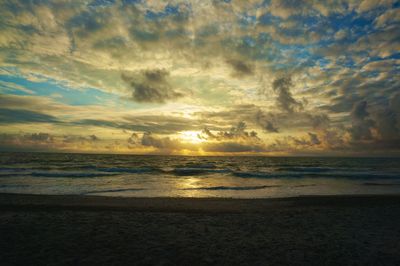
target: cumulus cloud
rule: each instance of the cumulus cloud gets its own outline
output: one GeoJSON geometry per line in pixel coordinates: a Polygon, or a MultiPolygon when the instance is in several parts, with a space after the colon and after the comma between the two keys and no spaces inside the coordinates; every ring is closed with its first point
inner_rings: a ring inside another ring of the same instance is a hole
{"type": "Polygon", "coordinates": [[[40,133],[26,133],[14,134],[4,133],[0,134],[0,150],[7,151],[22,150],[20,149],[27,150],[50,150],[54,148],[55,140],[54,136],[48,133],[38,132],[40,133]]]}
{"type": "Polygon", "coordinates": [[[301,1],[285,0],[281,1],[277,0],[272,0],[274,1],[271,1],[270,11],[273,15],[281,17],[285,19],[293,15],[301,13],[304,11],[305,5],[307,1],[301,1]]]}
{"type": "Polygon", "coordinates": [[[311,114],[308,114],[308,116],[310,120],[312,127],[315,129],[327,128],[329,126],[330,120],[327,114],[319,114],[315,115],[311,114]]]}
{"type": "Polygon", "coordinates": [[[375,124],[373,120],[368,116],[370,115],[367,110],[367,106],[368,106],[366,101],[362,101],[355,103],[351,112],[352,126],[350,130],[351,136],[353,140],[357,141],[368,140],[372,139],[372,134],[371,129],[375,124]]]}
{"type": "Polygon", "coordinates": [[[200,133],[198,137],[207,141],[201,145],[202,149],[207,152],[231,153],[262,152],[266,152],[265,145],[263,142],[258,136],[257,132],[253,131],[247,131],[246,129],[247,127],[245,122],[241,121],[236,126],[232,126],[229,130],[225,131],[221,131],[213,132],[206,128],[200,133]]]}
{"type": "Polygon", "coordinates": [[[268,132],[277,133],[279,132],[279,130],[274,124],[273,119],[274,121],[274,116],[270,114],[266,114],[260,110],[256,113],[255,117],[256,123],[268,132]]]}
{"type": "Polygon", "coordinates": [[[44,133],[40,132],[40,133],[27,134],[23,135],[23,139],[30,141],[37,142],[45,143],[49,143],[53,142],[54,138],[50,134],[46,133],[44,133]]]}
{"type": "Polygon", "coordinates": [[[400,139],[400,126],[399,128],[400,115],[398,103],[399,93],[395,93],[389,101],[389,105],[385,107],[378,106],[378,108],[372,109],[373,113],[368,110],[368,105],[366,101],[362,101],[355,104],[351,113],[352,121],[352,125],[349,131],[352,137],[352,140],[356,142],[358,141],[369,140],[369,143],[374,143],[378,146],[384,143],[389,143],[398,142],[400,139]]]}
{"type": "Polygon", "coordinates": [[[245,122],[241,121],[236,126],[232,126],[228,131],[219,131],[215,133],[212,133],[209,129],[205,128],[198,137],[205,139],[221,141],[229,140],[248,141],[260,141],[259,136],[258,138],[257,132],[253,131],[246,131],[246,127],[247,127],[245,122]]]}
{"type": "Polygon", "coordinates": [[[82,135],[59,135],[43,132],[39,132],[37,133],[0,133],[0,150],[9,151],[23,151],[27,150],[29,151],[33,150],[50,151],[82,151],[82,148],[89,147],[95,150],[101,147],[97,146],[102,140],[93,134],[88,136],[82,135]]]}
{"type": "Polygon", "coordinates": [[[360,2],[357,8],[357,11],[360,12],[364,12],[368,11],[381,7],[389,7],[393,4],[394,0],[378,0],[380,1],[372,0],[364,0],[360,2]]]}
{"type": "Polygon", "coordinates": [[[194,144],[185,142],[179,139],[175,138],[159,136],[154,134],[150,132],[145,132],[141,134],[134,132],[127,140],[128,144],[128,148],[132,149],[149,148],[153,149],[152,152],[162,154],[169,154],[180,151],[184,150],[193,151],[198,151],[199,147],[194,144]]]}
{"type": "Polygon", "coordinates": [[[308,131],[309,138],[310,136],[310,141],[311,145],[317,145],[321,144],[321,142],[318,137],[317,134],[309,132],[308,131]]]}
{"type": "Polygon", "coordinates": [[[277,130],[279,129],[275,127],[271,121],[266,120],[265,123],[265,124],[264,128],[269,132],[276,132],[274,133],[280,132],[277,130]]]}
{"type": "Polygon", "coordinates": [[[393,94],[389,101],[389,106],[385,107],[381,110],[378,110],[374,116],[375,121],[376,125],[376,129],[381,139],[393,141],[394,140],[400,140],[400,93],[398,92],[393,94]]]}
{"type": "Polygon", "coordinates": [[[148,132],[144,133],[141,140],[141,144],[145,146],[151,146],[160,149],[174,149],[179,147],[180,146],[178,142],[176,141],[171,140],[169,137],[161,138],[157,138],[153,136],[151,132],[148,132]]]}
{"type": "Polygon", "coordinates": [[[390,108],[394,110],[395,112],[400,113],[400,92],[398,92],[393,94],[390,100],[390,108]]]}
{"type": "Polygon", "coordinates": [[[89,139],[92,141],[99,141],[100,140],[99,137],[95,136],[97,135],[91,134],[93,135],[89,135],[89,139]]]}
{"type": "Polygon", "coordinates": [[[184,96],[182,92],[177,91],[173,89],[168,80],[169,72],[163,69],[155,69],[153,70],[148,70],[142,71],[139,75],[133,76],[122,75],[122,79],[130,85],[133,90],[132,93],[132,100],[143,103],[163,103],[170,100],[174,100],[184,96]]]}
{"type": "Polygon", "coordinates": [[[295,99],[294,98],[291,92],[291,87],[292,89],[293,85],[291,77],[282,77],[274,80],[272,84],[272,87],[275,92],[278,93],[277,102],[278,106],[283,110],[289,113],[292,113],[303,109],[303,104],[295,99]]]}
{"type": "Polygon", "coordinates": [[[65,143],[81,143],[92,142],[96,142],[100,141],[99,137],[98,137],[94,134],[88,136],[78,135],[64,135],[62,139],[62,142],[65,143]]]}
{"type": "Polygon", "coordinates": [[[127,140],[128,144],[131,145],[136,145],[140,143],[140,138],[138,134],[136,133],[132,133],[130,137],[127,140]]]}
{"type": "Polygon", "coordinates": [[[319,139],[318,135],[314,133],[308,132],[308,134],[307,138],[303,138],[289,137],[289,138],[295,145],[296,146],[313,146],[321,144],[321,142],[319,139]]]}
{"type": "Polygon", "coordinates": [[[375,19],[375,22],[378,27],[380,27],[391,24],[400,22],[400,9],[398,8],[396,9],[394,9],[386,11],[386,12],[375,19]]]}

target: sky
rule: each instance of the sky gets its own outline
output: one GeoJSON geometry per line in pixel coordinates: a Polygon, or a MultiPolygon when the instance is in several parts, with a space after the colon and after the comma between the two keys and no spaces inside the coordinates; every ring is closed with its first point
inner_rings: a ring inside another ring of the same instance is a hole
{"type": "Polygon", "coordinates": [[[184,1],[106,0],[69,1],[65,0],[1,0],[0,6],[0,151],[26,151],[190,155],[353,156],[400,156],[400,2],[391,0],[331,0],[323,1],[301,0],[188,0],[184,1]]]}

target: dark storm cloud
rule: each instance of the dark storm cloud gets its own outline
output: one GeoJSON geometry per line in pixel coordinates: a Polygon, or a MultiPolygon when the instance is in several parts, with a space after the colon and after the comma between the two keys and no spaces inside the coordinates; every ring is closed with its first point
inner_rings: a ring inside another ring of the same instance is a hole
{"type": "Polygon", "coordinates": [[[303,128],[322,129],[330,127],[330,119],[326,113],[323,113],[323,110],[316,109],[310,110],[306,110],[290,113],[279,109],[275,111],[264,111],[262,107],[256,105],[248,104],[246,105],[236,105],[225,111],[215,112],[203,112],[195,113],[204,121],[208,121],[209,126],[206,126],[210,129],[217,130],[221,130],[220,128],[222,124],[231,124],[239,120],[248,121],[251,126],[256,126],[270,133],[280,133],[292,128],[303,128]]]}
{"type": "Polygon", "coordinates": [[[309,132],[308,133],[308,134],[310,138],[310,144],[313,145],[317,145],[321,144],[321,142],[316,134],[309,132]]]}
{"type": "Polygon", "coordinates": [[[399,93],[395,93],[389,100],[389,106],[381,106],[381,105],[370,107],[366,101],[361,101],[355,104],[352,110],[351,115],[352,125],[349,129],[349,133],[351,134],[352,140],[356,144],[363,141],[368,141],[369,146],[376,145],[377,148],[392,148],[399,147],[398,143],[400,142],[400,112],[398,104],[399,104],[399,93]]]}
{"type": "Polygon", "coordinates": [[[331,100],[331,104],[322,107],[322,109],[335,113],[350,112],[354,106],[354,104],[362,100],[364,98],[360,96],[353,93],[354,92],[349,92],[349,93],[335,97],[331,100]]]}
{"type": "Polygon", "coordinates": [[[279,132],[279,129],[275,126],[273,121],[271,120],[274,119],[273,115],[269,114],[265,114],[264,112],[260,111],[258,111],[255,116],[256,123],[268,132],[275,133],[279,132]]]}
{"type": "Polygon", "coordinates": [[[376,111],[376,113],[372,115],[376,125],[376,129],[379,134],[381,139],[388,140],[400,140],[400,92],[394,94],[389,100],[389,106],[385,106],[380,110],[376,111]]]}
{"type": "Polygon", "coordinates": [[[265,123],[264,128],[269,132],[276,132],[274,133],[280,132],[277,130],[279,129],[275,127],[271,121],[265,121],[266,125],[265,123]]]}
{"type": "Polygon", "coordinates": [[[165,103],[166,101],[173,100],[180,98],[184,96],[184,94],[173,89],[168,80],[169,72],[163,69],[155,69],[153,70],[147,70],[143,71],[138,75],[132,76],[128,76],[122,73],[122,78],[125,82],[129,84],[132,89],[132,100],[142,103],[165,103]]]}
{"type": "Polygon", "coordinates": [[[343,129],[334,129],[328,130],[330,129],[326,129],[321,132],[321,139],[324,144],[331,149],[335,149],[342,148],[342,150],[345,145],[345,140],[343,137],[343,129]]]}
{"type": "Polygon", "coordinates": [[[295,99],[294,99],[290,90],[293,86],[292,80],[291,77],[283,77],[274,80],[272,86],[273,90],[278,93],[277,103],[280,108],[285,111],[289,113],[292,113],[303,109],[303,104],[295,99]]]}
{"type": "Polygon", "coordinates": [[[310,121],[313,128],[320,129],[325,128],[329,126],[330,121],[329,117],[325,114],[321,114],[315,115],[309,114],[308,116],[310,121]]]}
{"type": "Polygon", "coordinates": [[[232,67],[233,71],[234,69],[233,75],[235,76],[242,77],[240,76],[253,75],[254,73],[254,67],[250,64],[240,60],[230,59],[225,61],[232,67]]]}
{"type": "Polygon", "coordinates": [[[392,110],[399,114],[400,114],[400,92],[398,92],[394,94],[390,100],[390,106],[392,110]]]}
{"type": "Polygon", "coordinates": [[[0,124],[19,123],[55,123],[59,122],[56,117],[42,113],[38,112],[20,109],[6,109],[0,108],[0,124]]]}
{"type": "Polygon", "coordinates": [[[386,108],[383,110],[378,112],[374,115],[376,128],[382,139],[394,139],[398,137],[399,137],[399,129],[397,123],[398,117],[398,113],[397,113],[393,110],[390,108],[386,108]]]}
{"type": "Polygon", "coordinates": [[[374,121],[370,118],[370,114],[367,110],[367,106],[368,106],[366,101],[361,101],[354,104],[354,105],[350,115],[351,115],[352,125],[350,131],[352,139],[357,141],[362,140],[371,140],[372,138],[371,128],[375,125],[374,121]]]}

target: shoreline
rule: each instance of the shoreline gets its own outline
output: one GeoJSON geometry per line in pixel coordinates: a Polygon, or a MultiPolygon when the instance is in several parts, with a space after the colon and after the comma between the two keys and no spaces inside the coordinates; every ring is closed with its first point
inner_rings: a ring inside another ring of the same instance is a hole
{"type": "Polygon", "coordinates": [[[256,198],[252,199],[234,198],[217,198],[167,197],[122,197],[87,195],[52,195],[34,194],[0,193],[0,210],[61,210],[94,211],[99,210],[145,212],[181,212],[220,213],[262,212],[266,212],[271,209],[282,208],[335,207],[376,206],[384,206],[393,205],[400,206],[400,194],[374,195],[316,195],[276,198],[256,198]]]}

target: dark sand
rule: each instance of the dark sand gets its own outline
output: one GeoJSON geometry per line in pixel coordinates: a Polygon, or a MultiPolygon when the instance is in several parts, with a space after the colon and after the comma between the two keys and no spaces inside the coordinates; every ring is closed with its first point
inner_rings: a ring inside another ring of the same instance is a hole
{"type": "Polygon", "coordinates": [[[280,199],[260,199],[256,200],[224,199],[136,198],[115,198],[91,196],[45,196],[0,194],[0,265],[208,265],[400,265],[400,196],[355,196],[307,197],[280,199]]]}

